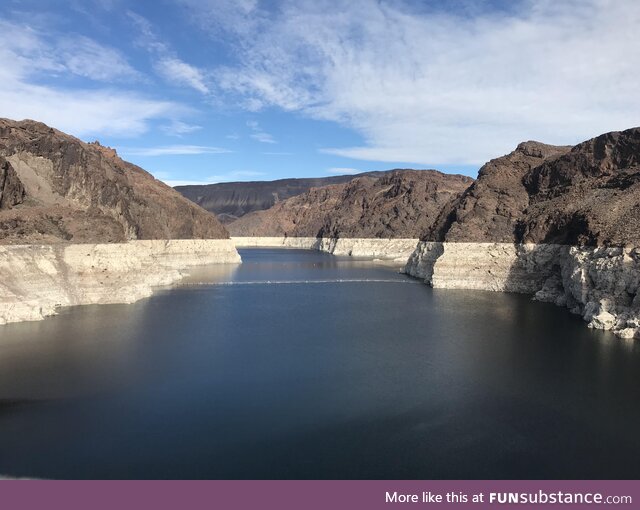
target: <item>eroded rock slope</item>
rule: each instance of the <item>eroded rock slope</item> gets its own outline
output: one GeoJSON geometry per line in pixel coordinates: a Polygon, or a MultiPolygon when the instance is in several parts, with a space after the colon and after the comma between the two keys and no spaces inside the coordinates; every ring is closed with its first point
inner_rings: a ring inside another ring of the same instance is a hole
{"type": "Polygon", "coordinates": [[[209,239],[228,238],[228,233],[216,218],[140,168],[119,158],[114,150],[95,143],[88,144],[39,122],[0,119],[0,243],[15,244],[70,242],[119,242],[138,239],[209,239]]]}
{"type": "Polygon", "coordinates": [[[432,170],[397,170],[379,177],[358,177],[347,183],[313,188],[303,194],[281,202],[264,211],[253,212],[231,223],[227,226],[233,236],[243,237],[252,236],[262,237],[273,236],[339,238],[417,238],[430,227],[445,203],[461,194],[474,180],[466,176],[445,174],[432,170]]]}

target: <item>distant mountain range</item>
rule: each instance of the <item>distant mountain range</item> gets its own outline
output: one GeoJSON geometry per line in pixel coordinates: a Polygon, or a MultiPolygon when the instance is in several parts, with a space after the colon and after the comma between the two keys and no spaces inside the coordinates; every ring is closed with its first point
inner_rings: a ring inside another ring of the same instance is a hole
{"type": "Polygon", "coordinates": [[[342,238],[418,238],[431,227],[443,207],[453,199],[459,197],[473,182],[472,178],[460,175],[445,174],[434,170],[395,170],[383,174],[358,176],[345,183],[328,185],[311,189],[299,195],[277,203],[269,209],[250,213],[226,225],[233,236],[244,237],[248,236],[267,237],[276,236],[342,238]]]}
{"type": "Polygon", "coordinates": [[[346,183],[358,177],[378,177],[394,170],[366,172],[354,175],[343,175],[314,178],[292,178],[269,181],[231,182],[203,185],[178,186],[174,188],[187,198],[207,210],[216,214],[222,223],[229,223],[251,212],[268,209],[274,205],[287,199],[304,193],[314,187],[320,187],[329,185],[346,183]]]}

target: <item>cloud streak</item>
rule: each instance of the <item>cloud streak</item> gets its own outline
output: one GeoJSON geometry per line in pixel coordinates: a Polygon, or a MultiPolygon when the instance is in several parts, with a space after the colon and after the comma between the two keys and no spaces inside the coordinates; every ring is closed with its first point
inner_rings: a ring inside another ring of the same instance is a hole
{"type": "Polygon", "coordinates": [[[177,85],[181,85],[189,87],[203,94],[209,94],[209,89],[205,83],[204,74],[198,69],[175,57],[162,57],[155,64],[155,68],[159,75],[169,82],[177,85]]]}
{"type": "Polygon", "coordinates": [[[264,172],[253,171],[249,170],[236,170],[224,174],[207,176],[204,180],[191,180],[171,179],[167,174],[162,172],[156,173],[156,177],[164,182],[168,185],[173,187],[177,186],[196,185],[203,185],[214,184],[222,182],[247,181],[253,178],[264,176],[264,172]]]}
{"type": "Polygon", "coordinates": [[[276,11],[264,11],[253,1],[234,8],[234,3],[223,1],[198,3],[185,0],[217,38],[233,36],[237,63],[215,70],[217,91],[250,112],[272,107],[298,112],[310,118],[333,121],[357,130],[365,140],[361,146],[327,148],[324,152],[356,159],[425,164],[477,164],[510,150],[521,140],[536,139],[553,143],[573,143],[605,131],[627,128],[639,123],[640,43],[636,30],[640,23],[640,3],[633,0],[526,0],[510,11],[481,11],[465,14],[415,10],[414,3],[362,0],[339,4],[333,1],[285,0],[276,11]]]}
{"type": "Polygon", "coordinates": [[[134,156],[156,157],[157,156],[180,155],[218,154],[230,153],[232,151],[218,147],[194,145],[169,145],[167,146],[148,147],[138,148],[123,148],[119,150],[123,155],[134,156]]]}
{"type": "Polygon", "coordinates": [[[254,120],[249,120],[251,121],[247,121],[247,126],[251,129],[252,133],[250,135],[251,138],[259,142],[264,143],[273,144],[277,143],[273,136],[265,131],[260,127],[258,122],[254,120]]]}
{"type": "Polygon", "coordinates": [[[157,74],[170,84],[181,86],[186,86],[206,95],[210,92],[204,72],[198,68],[182,60],[176,56],[170,45],[160,39],[155,32],[151,23],[144,17],[132,11],[127,11],[127,16],[139,32],[135,43],[150,53],[154,59],[153,66],[157,74]]]}
{"type": "Polygon", "coordinates": [[[135,136],[147,131],[149,122],[161,118],[174,118],[186,113],[187,109],[171,101],[155,100],[138,93],[116,89],[109,82],[132,79],[137,81],[140,77],[117,51],[99,44],[85,37],[67,36],[56,38],[43,34],[29,26],[0,20],[0,111],[4,116],[16,119],[36,119],[77,136],[92,136],[108,134],[122,136],[135,136]],[[69,73],[96,81],[98,86],[72,89],[48,84],[41,84],[43,77],[54,77],[69,73]]]}

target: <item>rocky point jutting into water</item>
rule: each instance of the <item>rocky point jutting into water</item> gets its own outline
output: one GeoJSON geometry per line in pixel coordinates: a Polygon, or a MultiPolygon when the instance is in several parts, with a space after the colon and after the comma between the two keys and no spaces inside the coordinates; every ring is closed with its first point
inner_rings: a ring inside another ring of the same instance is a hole
{"type": "Polygon", "coordinates": [[[0,245],[5,245],[0,250],[0,323],[41,318],[54,312],[56,306],[109,302],[130,302],[150,294],[152,287],[177,280],[185,268],[197,264],[239,261],[239,256],[226,230],[214,216],[188,200],[138,167],[120,159],[114,150],[95,143],[88,144],[38,122],[0,119],[0,245]]]}
{"type": "Polygon", "coordinates": [[[430,228],[444,204],[461,194],[473,180],[462,175],[450,175],[431,170],[397,170],[378,176],[360,176],[346,183],[313,188],[305,193],[278,203],[269,209],[248,214],[226,226],[240,245],[254,244],[295,246],[302,242],[307,246],[337,254],[396,259],[406,259],[413,250],[421,233],[430,228]]]}
{"type": "Polygon", "coordinates": [[[640,336],[640,127],[624,131],[605,134],[571,148],[550,146],[534,142],[521,143],[513,153],[489,162],[481,169],[477,181],[463,194],[445,207],[432,227],[427,229],[406,267],[406,273],[422,278],[435,287],[498,290],[533,293],[537,299],[568,307],[589,322],[592,327],[611,329],[621,336],[629,338],[640,336]]]}

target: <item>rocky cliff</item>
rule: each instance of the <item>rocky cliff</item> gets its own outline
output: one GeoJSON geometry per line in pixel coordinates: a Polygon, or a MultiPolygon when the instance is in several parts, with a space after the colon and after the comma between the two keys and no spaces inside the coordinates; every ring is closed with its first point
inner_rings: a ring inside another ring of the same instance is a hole
{"type": "Polygon", "coordinates": [[[305,192],[314,187],[320,187],[329,185],[346,183],[357,177],[371,176],[376,177],[384,174],[386,172],[368,172],[355,175],[341,175],[318,178],[294,178],[269,181],[233,182],[204,185],[197,185],[177,186],[175,189],[192,201],[209,211],[215,213],[223,223],[229,223],[251,212],[268,209],[277,203],[305,192]]]}
{"type": "Polygon", "coordinates": [[[205,240],[184,240],[145,240],[103,244],[78,244],[62,243],[43,245],[10,245],[0,246],[0,324],[31,320],[39,320],[56,313],[58,307],[89,304],[128,303],[150,296],[156,287],[169,285],[181,279],[192,267],[200,265],[241,262],[233,241],[227,239],[205,240]]]}
{"type": "Polygon", "coordinates": [[[566,306],[584,318],[593,327],[611,330],[627,338],[640,336],[640,128],[605,134],[571,148],[550,146],[533,142],[522,143],[513,153],[490,162],[481,169],[477,181],[461,196],[453,199],[441,212],[431,229],[427,229],[404,270],[438,288],[464,288],[532,293],[539,300],[566,306]]]}
{"type": "Polygon", "coordinates": [[[491,161],[482,167],[475,183],[463,194],[442,210],[433,228],[424,232],[421,239],[429,241],[466,242],[503,242],[559,244],[598,246],[620,246],[637,242],[640,229],[640,127],[620,132],[607,133],[572,147],[557,147],[534,142],[521,143],[513,153],[491,161]]]}
{"type": "Polygon", "coordinates": [[[251,213],[229,224],[228,228],[233,236],[243,237],[254,236],[271,236],[339,238],[416,238],[431,226],[444,204],[460,194],[473,182],[471,178],[459,175],[450,175],[432,170],[396,170],[378,177],[368,176],[355,178],[346,183],[313,188],[302,194],[279,203],[267,210],[251,213]]]}
{"type": "Polygon", "coordinates": [[[553,159],[569,151],[572,147],[560,147],[530,141],[519,144],[517,148],[508,155],[488,161],[479,171],[477,180],[461,195],[455,198],[441,210],[431,229],[425,230],[422,235],[423,240],[459,242],[514,242],[522,216],[529,203],[529,195],[524,183],[524,178],[531,170],[549,159],[553,159]]]}
{"type": "Polygon", "coordinates": [[[38,122],[0,119],[0,262],[0,323],[40,319],[55,312],[58,307],[83,304],[131,302],[150,295],[154,287],[179,280],[191,266],[215,263],[238,263],[240,258],[227,232],[213,215],[189,201],[142,169],[119,158],[114,150],[95,143],[88,144],[38,122]]]}
{"type": "Polygon", "coordinates": [[[211,239],[228,238],[228,233],[214,216],[186,199],[142,169],[119,158],[114,150],[95,143],[88,144],[38,122],[0,119],[0,243],[15,244],[70,242],[121,242],[138,239],[177,239],[204,238],[211,239]]]}

